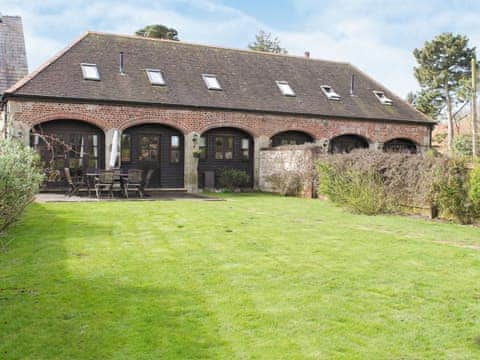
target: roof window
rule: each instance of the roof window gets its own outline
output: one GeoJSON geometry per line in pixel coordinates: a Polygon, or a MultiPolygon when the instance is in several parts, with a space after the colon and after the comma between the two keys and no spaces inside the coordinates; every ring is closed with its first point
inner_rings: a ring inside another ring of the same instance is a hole
{"type": "Polygon", "coordinates": [[[341,96],[333,90],[331,86],[326,85],[322,85],[321,88],[322,91],[329,100],[339,101],[341,98],[341,96]]]}
{"type": "Polygon", "coordinates": [[[81,66],[83,77],[86,80],[100,80],[100,75],[96,64],[92,64],[82,63],[81,66]]]}
{"type": "Polygon", "coordinates": [[[206,74],[202,74],[202,77],[205,83],[205,84],[209,90],[222,90],[222,88],[217,79],[216,75],[206,74]]]}
{"type": "Polygon", "coordinates": [[[373,91],[374,94],[380,102],[384,105],[393,105],[393,101],[389,98],[387,97],[383,91],[373,91]]]}
{"type": "Polygon", "coordinates": [[[276,81],[276,83],[278,87],[284,96],[289,96],[293,97],[297,95],[295,93],[293,90],[290,86],[287,81],[276,81]]]}
{"type": "Polygon", "coordinates": [[[162,86],[166,84],[162,73],[161,70],[157,69],[146,69],[146,72],[149,80],[152,85],[158,85],[162,86]]]}

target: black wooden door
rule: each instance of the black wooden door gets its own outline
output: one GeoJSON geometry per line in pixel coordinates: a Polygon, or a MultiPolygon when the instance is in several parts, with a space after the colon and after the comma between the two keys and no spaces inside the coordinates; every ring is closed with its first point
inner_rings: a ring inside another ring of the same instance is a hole
{"type": "Polygon", "coordinates": [[[157,188],[161,187],[161,146],[162,136],[159,134],[154,134],[140,133],[135,135],[133,139],[134,161],[136,167],[144,171],[144,176],[146,176],[150,171],[153,172],[150,178],[150,182],[148,186],[153,188],[157,188]]]}

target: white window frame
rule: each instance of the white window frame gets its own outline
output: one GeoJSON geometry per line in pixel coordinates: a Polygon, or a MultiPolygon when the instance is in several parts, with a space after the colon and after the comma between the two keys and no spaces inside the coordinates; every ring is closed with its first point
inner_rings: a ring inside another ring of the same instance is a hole
{"type": "Polygon", "coordinates": [[[148,78],[151,85],[160,86],[165,86],[166,84],[165,77],[164,79],[163,72],[159,69],[152,69],[148,68],[150,69],[145,69],[148,78]],[[157,74],[160,75],[161,80],[159,81],[156,80],[153,76],[153,74],[157,74]]]}
{"type": "Polygon", "coordinates": [[[382,91],[374,90],[373,92],[376,98],[384,105],[392,106],[393,105],[393,101],[385,95],[384,91],[382,91]]]}
{"type": "Polygon", "coordinates": [[[285,96],[293,97],[297,96],[295,92],[288,82],[289,81],[276,81],[277,86],[282,94],[285,96]]]}
{"type": "Polygon", "coordinates": [[[222,91],[223,89],[220,84],[216,75],[212,74],[202,74],[202,78],[207,88],[210,90],[222,91]],[[213,83],[209,82],[211,81],[215,82],[213,83]]]}
{"type": "Polygon", "coordinates": [[[84,80],[89,80],[100,81],[100,74],[97,65],[92,63],[80,63],[83,77],[84,80]],[[92,75],[90,74],[89,76],[87,68],[94,69],[95,69],[96,74],[92,75]]]}
{"type": "Polygon", "coordinates": [[[341,96],[336,92],[335,92],[331,86],[327,85],[322,85],[321,88],[322,91],[326,97],[330,100],[336,101],[340,101],[341,100],[341,96]]]}

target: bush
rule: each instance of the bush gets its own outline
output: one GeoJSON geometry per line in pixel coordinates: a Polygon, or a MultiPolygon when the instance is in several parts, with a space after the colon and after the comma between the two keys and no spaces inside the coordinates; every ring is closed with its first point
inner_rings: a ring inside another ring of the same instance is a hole
{"type": "Polygon", "coordinates": [[[477,215],[480,215],[480,162],[476,162],[474,169],[471,171],[470,176],[470,198],[474,205],[476,209],[477,215]]]}
{"type": "Polygon", "coordinates": [[[440,211],[446,215],[454,218],[463,224],[471,224],[476,216],[475,208],[470,198],[470,174],[465,160],[460,158],[452,158],[444,161],[438,169],[436,179],[434,186],[435,198],[434,200],[440,211]]]}
{"type": "Polygon", "coordinates": [[[332,201],[343,205],[355,212],[371,215],[382,213],[388,211],[388,206],[381,179],[378,174],[373,171],[362,172],[356,169],[345,169],[345,171],[340,171],[330,164],[320,164],[318,168],[319,172],[319,192],[329,197],[332,201]]]}
{"type": "Polygon", "coordinates": [[[219,171],[218,180],[219,187],[232,191],[239,189],[246,188],[249,184],[249,178],[248,174],[244,171],[230,168],[224,168],[219,171]]]}
{"type": "Polygon", "coordinates": [[[368,151],[355,151],[349,154],[324,156],[318,164],[319,184],[319,192],[329,197],[332,201],[355,211],[367,214],[373,214],[393,212],[406,213],[416,212],[417,208],[426,209],[436,206],[443,216],[455,219],[462,223],[471,223],[479,214],[479,208],[477,200],[480,195],[479,174],[474,172],[470,176],[467,164],[462,158],[447,159],[428,156],[417,156],[405,154],[389,154],[381,152],[374,152],[368,151]]]}
{"type": "Polygon", "coordinates": [[[32,201],[34,196],[38,191],[40,185],[43,179],[43,175],[39,163],[39,159],[36,153],[16,140],[8,140],[0,139],[0,236],[11,226],[17,221],[28,204],[32,201]]]}
{"type": "Polygon", "coordinates": [[[280,173],[275,173],[265,178],[271,185],[274,191],[287,196],[296,196],[301,194],[304,189],[305,179],[304,174],[294,171],[287,171],[280,173]]]}

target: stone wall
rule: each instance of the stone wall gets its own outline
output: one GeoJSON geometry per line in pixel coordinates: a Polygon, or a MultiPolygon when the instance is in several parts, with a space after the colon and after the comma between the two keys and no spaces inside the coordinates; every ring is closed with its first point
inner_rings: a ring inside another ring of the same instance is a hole
{"type": "Polygon", "coordinates": [[[274,148],[262,149],[259,156],[260,160],[259,187],[260,191],[273,192],[278,192],[271,180],[271,175],[281,175],[286,177],[290,174],[295,173],[299,175],[303,181],[303,189],[300,195],[307,198],[314,197],[315,193],[315,164],[318,157],[324,150],[324,148],[310,145],[300,145],[296,146],[283,146],[274,148]]]}

